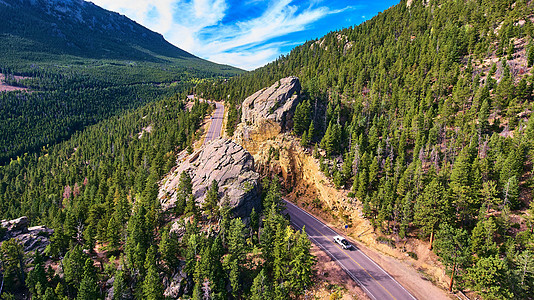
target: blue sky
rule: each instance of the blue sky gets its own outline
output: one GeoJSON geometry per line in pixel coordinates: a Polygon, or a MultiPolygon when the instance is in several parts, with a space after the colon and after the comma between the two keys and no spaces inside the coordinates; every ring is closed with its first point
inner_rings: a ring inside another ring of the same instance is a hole
{"type": "Polygon", "coordinates": [[[308,40],[318,38],[331,31],[358,24],[371,18],[378,13],[398,3],[398,0],[379,0],[375,1],[345,0],[244,0],[240,1],[230,0],[89,0],[96,4],[110,10],[118,12],[159,33],[176,46],[202,58],[216,62],[236,66],[247,70],[251,70],[264,65],[308,40]]]}

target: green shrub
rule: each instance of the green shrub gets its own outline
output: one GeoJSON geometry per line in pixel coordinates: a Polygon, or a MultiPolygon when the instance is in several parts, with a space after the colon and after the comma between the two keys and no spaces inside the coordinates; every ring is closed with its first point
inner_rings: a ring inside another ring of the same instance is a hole
{"type": "Polygon", "coordinates": [[[409,256],[415,260],[419,259],[418,258],[417,254],[413,252],[409,251],[408,253],[407,251],[408,256],[409,256]]]}

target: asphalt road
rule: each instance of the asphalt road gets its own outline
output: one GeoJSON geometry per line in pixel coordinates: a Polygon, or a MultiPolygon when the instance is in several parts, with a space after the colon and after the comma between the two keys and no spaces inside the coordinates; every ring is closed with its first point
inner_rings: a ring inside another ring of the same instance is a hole
{"type": "Polygon", "coordinates": [[[204,140],[204,145],[219,137],[221,133],[224,115],[224,105],[215,102],[216,108],[214,112],[212,117],[212,121],[207,133],[207,134],[204,140]]]}
{"type": "Polygon", "coordinates": [[[296,228],[300,229],[305,225],[305,231],[313,242],[323,250],[344,269],[349,276],[362,288],[371,299],[381,300],[384,299],[416,299],[384,270],[354,245],[352,250],[345,250],[338,244],[333,241],[333,237],[339,234],[311,215],[290,202],[286,201],[286,212],[289,214],[291,222],[296,228]]]}

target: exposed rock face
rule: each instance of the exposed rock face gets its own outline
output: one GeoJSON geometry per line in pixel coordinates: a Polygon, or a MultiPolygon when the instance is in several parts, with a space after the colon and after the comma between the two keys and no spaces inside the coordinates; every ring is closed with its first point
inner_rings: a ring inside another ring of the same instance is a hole
{"type": "Polygon", "coordinates": [[[8,239],[24,233],[28,232],[29,219],[25,216],[12,220],[8,221],[4,220],[1,221],[1,227],[5,228],[7,230],[6,235],[6,239],[8,239]]]}
{"type": "Polygon", "coordinates": [[[179,184],[179,179],[182,172],[189,172],[192,179],[193,193],[197,203],[202,203],[213,180],[218,181],[220,205],[227,195],[229,202],[235,216],[245,218],[249,216],[253,207],[258,210],[260,205],[259,186],[259,174],[254,171],[254,159],[244,148],[228,139],[217,139],[203,147],[193,154],[179,158],[180,162],[175,170],[163,180],[163,184],[159,193],[159,198],[164,209],[169,209],[175,206],[176,198],[176,190],[179,184]]]}
{"type": "Polygon", "coordinates": [[[43,226],[28,227],[29,223],[27,216],[9,221],[2,220],[0,224],[6,231],[3,237],[0,236],[0,241],[15,238],[24,248],[24,252],[40,251],[41,253],[50,242],[49,238],[54,231],[43,226]]]}
{"type": "Polygon", "coordinates": [[[242,115],[241,122],[255,124],[266,119],[270,119],[278,123],[283,127],[288,119],[288,115],[296,106],[298,102],[296,101],[301,88],[299,80],[297,77],[288,77],[282,79],[271,86],[271,87],[262,89],[245,99],[242,105],[242,115]]]}
{"type": "Polygon", "coordinates": [[[164,296],[169,298],[176,299],[182,295],[183,295],[186,289],[188,284],[187,279],[187,275],[185,272],[185,261],[180,261],[179,265],[178,270],[173,276],[171,280],[164,280],[164,288],[165,286],[164,296]]]}
{"type": "Polygon", "coordinates": [[[257,151],[261,142],[274,137],[278,135],[292,126],[292,120],[296,106],[299,102],[299,97],[301,86],[298,77],[287,77],[279,81],[270,87],[258,91],[254,94],[245,99],[242,105],[242,115],[241,122],[238,126],[234,134],[234,140],[253,153],[257,151]]]}

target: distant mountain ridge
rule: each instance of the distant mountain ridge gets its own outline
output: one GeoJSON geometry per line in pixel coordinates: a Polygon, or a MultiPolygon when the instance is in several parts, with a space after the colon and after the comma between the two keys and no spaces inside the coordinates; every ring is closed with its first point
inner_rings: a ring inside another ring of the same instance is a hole
{"type": "Polygon", "coordinates": [[[0,43],[11,45],[6,51],[13,51],[36,50],[56,54],[65,54],[98,59],[125,59],[155,61],[160,61],[162,56],[176,58],[195,58],[195,56],[167,42],[161,34],[151,31],[125,16],[104,9],[92,3],[81,0],[0,0],[0,43]]]}

